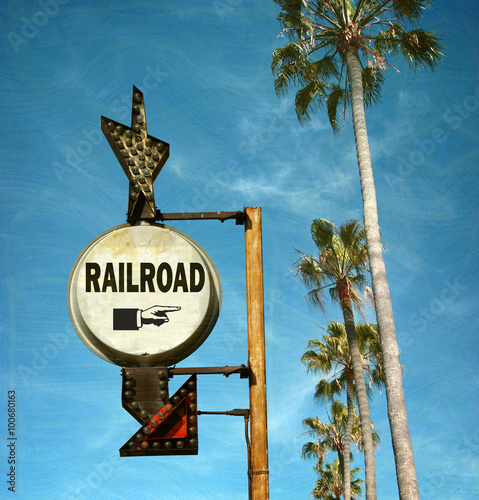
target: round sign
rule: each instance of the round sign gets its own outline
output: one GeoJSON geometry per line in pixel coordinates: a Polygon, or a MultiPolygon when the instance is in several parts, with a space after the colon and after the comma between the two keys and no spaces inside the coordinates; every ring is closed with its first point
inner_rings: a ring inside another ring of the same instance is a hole
{"type": "Polygon", "coordinates": [[[90,243],[78,258],[72,270],[68,285],[68,306],[72,323],[80,338],[90,350],[105,360],[123,366],[168,366],[176,363],[188,356],[202,344],[213,328],[218,317],[221,304],[221,283],[216,267],[203,248],[185,234],[173,228],[158,224],[141,223],[133,226],[127,224],[108,230],[90,243]]]}

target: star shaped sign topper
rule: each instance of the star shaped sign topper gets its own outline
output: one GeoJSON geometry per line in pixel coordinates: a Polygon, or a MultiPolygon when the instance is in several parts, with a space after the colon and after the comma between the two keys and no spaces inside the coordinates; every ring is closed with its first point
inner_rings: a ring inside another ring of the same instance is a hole
{"type": "Polygon", "coordinates": [[[130,182],[129,189],[128,221],[139,219],[155,219],[156,211],[153,187],[153,183],[169,156],[169,144],[152,136],[148,136],[143,93],[133,85],[132,114],[131,126],[129,127],[113,120],[101,116],[101,128],[106,138],[122,167],[130,182]]]}

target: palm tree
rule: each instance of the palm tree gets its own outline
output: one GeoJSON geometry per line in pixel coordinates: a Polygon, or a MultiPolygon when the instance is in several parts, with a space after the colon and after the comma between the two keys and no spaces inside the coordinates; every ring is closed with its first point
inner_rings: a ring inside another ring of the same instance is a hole
{"type": "MultiPolygon", "coordinates": [[[[319,471],[320,476],[316,482],[316,486],[310,495],[314,498],[324,500],[340,500],[343,493],[347,489],[342,485],[346,485],[341,473],[339,460],[337,459],[332,463],[325,463],[325,467],[321,467],[319,471]]],[[[365,483],[359,478],[353,477],[361,470],[357,468],[351,470],[351,477],[350,490],[353,499],[359,498],[362,493],[361,484],[365,483]]]]}
{"type": "Polygon", "coordinates": [[[344,500],[350,500],[350,449],[354,415],[355,410],[353,396],[353,387],[354,377],[344,325],[336,322],[330,322],[327,330],[329,335],[323,335],[323,342],[317,340],[308,342],[308,351],[300,358],[310,371],[328,374],[333,370],[333,376],[328,380],[322,378],[316,387],[315,398],[321,400],[330,400],[346,389],[348,416],[344,438],[344,460],[342,464],[343,468],[344,500]]]}
{"type": "Polygon", "coordinates": [[[363,374],[361,354],[355,330],[355,323],[353,311],[353,305],[360,311],[363,303],[358,293],[366,284],[365,272],[367,271],[367,252],[364,240],[364,230],[357,221],[352,220],[342,224],[339,228],[332,223],[323,219],[315,219],[312,224],[311,229],[313,239],[319,251],[318,257],[303,254],[301,258],[296,262],[297,273],[309,289],[307,296],[311,303],[324,311],[324,289],[329,288],[331,298],[339,303],[342,310],[352,364],[361,421],[361,427],[364,444],[366,487],[366,494],[368,499],[376,499],[375,461],[367,391],[363,374]]]}
{"type": "MultiPolygon", "coordinates": [[[[321,474],[324,469],[324,461],[328,452],[332,451],[337,453],[338,457],[339,469],[338,474],[341,475],[345,458],[344,439],[348,417],[348,410],[344,404],[338,400],[333,400],[330,413],[328,413],[329,423],[325,425],[318,417],[303,419],[303,424],[308,429],[305,433],[314,438],[314,442],[308,442],[303,445],[302,456],[305,459],[315,458],[317,461],[315,470],[321,474]]],[[[359,416],[355,410],[351,438],[359,450],[363,450],[363,443],[359,416]]],[[[354,498],[354,488],[351,482],[359,469],[353,469],[350,478],[350,490],[354,498]]],[[[376,431],[372,431],[372,435],[373,443],[376,448],[380,441],[376,431]]],[[[345,485],[345,479],[343,478],[340,484],[345,485]]]]}
{"type": "Polygon", "coordinates": [[[296,93],[295,108],[300,121],[311,119],[311,113],[325,104],[333,130],[340,131],[342,122],[337,116],[344,118],[346,109],[351,106],[363,201],[363,210],[370,266],[383,355],[389,418],[400,498],[411,500],[419,497],[412,445],[409,432],[392,306],[380,239],[376,197],[365,117],[365,106],[374,103],[379,99],[385,72],[389,64],[387,57],[399,55],[404,57],[412,69],[435,69],[442,56],[441,40],[433,32],[418,28],[418,24],[425,9],[430,6],[433,0],[274,0],[283,8],[278,18],[292,41],[283,47],[274,51],[272,67],[275,77],[275,87],[278,94],[284,93],[293,85],[297,84],[302,88],[296,93]]]}
{"type": "MultiPolygon", "coordinates": [[[[351,495],[350,486],[350,455],[351,437],[355,410],[353,398],[354,387],[353,383],[354,377],[348,342],[344,325],[338,322],[330,322],[327,331],[327,335],[323,335],[323,340],[312,340],[308,342],[308,350],[301,358],[309,371],[322,373],[331,375],[329,379],[321,379],[316,387],[315,398],[319,400],[330,400],[346,389],[348,416],[344,437],[344,454],[343,469],[344,499],[349,500],[351,495]]],[[[384,383],[379,337],[376,325],[368,324],[356,324],[356,332],[363,362],[363,366],[371,383],[379,387],[384,383]]]]}
{"type": "MultiPolygon", "coordinates": [[[[305,443],[302,449],[302,458],[307,459],[316,458],[317,462],[315,468],[319,472],[329,451],[336,451],[342,470],[344,461],[344,437],[348,415],[347,409],[341,401],[333,399],[330,414],[328,412],[329,424],[325,424],[317,417],[310,417],[303,420],[303,425],[308,429],[306,433],[314,438],[314,441],[305,443]]],[[[357,442],[361,433],[359,429],[359,418],[356,412],[354,414],[354,441],[357,442]]]]}

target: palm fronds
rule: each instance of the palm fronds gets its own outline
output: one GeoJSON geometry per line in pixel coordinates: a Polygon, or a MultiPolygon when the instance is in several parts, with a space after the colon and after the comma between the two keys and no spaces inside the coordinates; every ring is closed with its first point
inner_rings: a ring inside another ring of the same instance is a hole
{"type": "Polygon", "coordinates": [[[311,120],[312,115],[326,105],[329,119],[334,132],[341,132],[346,110],[350,107],[350,90],[347,72],[343,70],[346,63],[345,53],[351,49],[357,50],[363,67],[363,85],[365,105],[371,105],[379,102],[385,73],[390,65],[389,58],[402,55],[413,69],[434,69],[442,57],[442,39],[433,31],[418,29],[417,25],[425,10],[431,5],[431,0],[359,0],[355,2],[348,0],[274,0],[282,9],[278,19],[283,27],[281,35],[289,38],[290,42],[273,52],[272,70],[275,76],[275,89],[280,96],[294,86],[299,86],[294,104],[298,118],[303,124],[311,120]]]}

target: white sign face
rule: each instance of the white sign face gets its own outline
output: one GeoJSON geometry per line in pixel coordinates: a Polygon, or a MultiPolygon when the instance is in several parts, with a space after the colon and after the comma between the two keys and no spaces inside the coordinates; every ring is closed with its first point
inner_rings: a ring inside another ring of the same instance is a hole
{"type": "Polygon", "coordinates": [[[88,348],[103,359],[121,366],[168,366],[176,363],[188,356],[202,344],[213,328],[218,317],[221,304],[221,282],[215,266],[204,250],[190,238],[176,229],[162,225],[143,223],[135,226],[125,225],[114,228],[102,234],[87,246],[77,260],[71,273],[68,288],[68,305],[72,323],[79,336],[88,348]]]}

